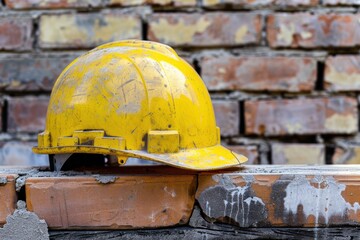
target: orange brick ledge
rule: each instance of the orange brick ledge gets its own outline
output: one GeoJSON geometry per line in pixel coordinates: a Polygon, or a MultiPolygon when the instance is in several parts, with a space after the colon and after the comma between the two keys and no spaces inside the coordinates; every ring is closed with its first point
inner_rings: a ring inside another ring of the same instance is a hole
{"type": "Polygon", "coordinates": [[[22,176],[18,180],[25,181],[25,195],[28,210],[33,212],[46,221],[50,229],[124,229],[157,228],[182,225],[203,228],[213,229],[220,223],[235,227],[323,227],[360,226],[360,165],[333,166],[250,166],[223,171],[209,172],[192,172],[161,166],[135,167],[93,171],[89,170],[76,173],[52,173],[35,170],[18,171],[14,169],[0,170],[0,179],[7,178],[6,184],[0,186],[0,217],[3,225],[6,217],[14,211],[17,197],[15,189],[15,181],[17,174],[22,176]]]}

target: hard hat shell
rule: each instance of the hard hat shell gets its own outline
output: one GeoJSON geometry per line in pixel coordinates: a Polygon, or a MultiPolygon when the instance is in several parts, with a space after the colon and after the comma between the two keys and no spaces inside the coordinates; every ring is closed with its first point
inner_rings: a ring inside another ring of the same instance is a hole
{"type": "Polygon", "coordinates": [[[77,58],[65,68],[58,78],[53,88],[48,106],[45,131],[38,135],[38,146],[33,148],[34,153],[46,154],[89,153],[111,155],[117,155],[119,160],[132,157],[150,160],[181,168],[196,170],[208,170],[225,168],[237,165],[246,161],[246,157],[234,153],[220,145],[220,130],[216,126],[215,118],[209,94],[200,77],[191,66],[179,57],[173,49],[165,45],[148,41],[133,40],[110,43],[100,46],[77,58]]]}

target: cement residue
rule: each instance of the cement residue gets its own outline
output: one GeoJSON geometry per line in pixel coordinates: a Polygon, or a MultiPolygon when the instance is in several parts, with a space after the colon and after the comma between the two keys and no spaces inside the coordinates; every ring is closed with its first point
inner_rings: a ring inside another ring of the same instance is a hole
{"type": "Polygon", "coordinates": [[[257,226],[263,224],[268,215],[267,209],[262,199],[256,196],[251,187],[251,182],[247,182],[246,186],[236,186],[232,188],[228,188],[228,186],[218,185],[205,189],[197,199],[204,215],[212,219],[225,223],[232,223],[241,227],[257,226]]]}
{"type": "Polygon", "coordinates": [[[0,239],[7,240],[33,240],[31,239],[44,240],[49,239],[48,229],[45,221],[40,219],[35,213],[27,211],[25,208],[25,203],[21,201],[18,204],[18,209],[11,215],[6,218],[6,223],[3,228],[0,228],[0,239]]]}
{"type": "Polygon", "coordinates": [[[94,176],[97,182],[102,184],[106,184],[113,183],[117,180],[117,177],[115,176],[106,176],[100,175],[96,175],[94,176]]]}
{"type": "Polygon", "coordinates": [[[0,185],[5,185],[7,182],[7,178],[5,177],[0,177],[0,185]]]}
{"type": "Polygon", "coordinates": [[[18,193],[25,184],[25,182],[27,178],[27,176],[21,176],[16,179],[16,185],[15,183],[16,188],[16,190],[18,193]]]}

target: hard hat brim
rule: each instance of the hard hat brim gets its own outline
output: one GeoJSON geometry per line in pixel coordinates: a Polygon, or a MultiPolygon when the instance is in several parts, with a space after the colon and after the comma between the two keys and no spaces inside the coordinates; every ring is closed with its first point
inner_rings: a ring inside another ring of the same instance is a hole
{"type": "Polygon", "coordinates": [[[54,154],[77,153],[102,154],[107,155],[114,155],[138,158],[149,160],[184,169],[200,171],[223,169],[236,166],[245,162],[248,160],[245,156],[235,153],[220,145],[197,149],[187,149],[176,153],[156,154],[140,150],[122,150],[84,145],[80,145],[76,146],[71,146],[51,147],[43,148],[34,146],[33,151],[40,154],[54,154]]]}

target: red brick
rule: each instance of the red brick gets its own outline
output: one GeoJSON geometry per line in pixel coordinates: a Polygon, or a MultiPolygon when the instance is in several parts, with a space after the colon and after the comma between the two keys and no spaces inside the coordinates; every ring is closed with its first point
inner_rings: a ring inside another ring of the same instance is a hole
{"type": "Polygon", "coordinates": [[[215,13],[207,13],[203,14],[197,13],[190,14],[186,13],[162,14],[154,14],[149,17],[148,22],[148,39],[165,43],[174,46],[233,46],[249,44],[257,44],[260,42],[261,34],[261,19],[260,15],[251,13],[230,13],[219,12],[215,13]]]}
{"type": "Polygon", "coordinates": [[[12,9],[40,9],[73,8],[82,8],[97,7],[101,6],[101,0],[50,0],[52,1],[46,0],[47,1],[41,0],[5,0],[5,2],[6,6],[12,9]]]}
{"type": "Polygon", "coordinates": [[[273,100],[251,101],[245,102],[245,127],[246,134],[252,134],[269,136],[284,135],[291,135],[298,134],[302,135],[315,134],[349,134],[358,132],[358,112],[356,99],[345,97],[334,97],[330,98],[305,99],[283,100],[273,100]]]}
{"type": "Polygon", "coordinates": [[[355,47],[360,45],[360,26],[358,21],[360,14],[321,14],[299,13],[292,14],[284,13],[282,14],[273,14],[268,17],[267,22],[267,39],[271,47],[293,47],[311,48],[322,47],[355,47]]]}
{"type": "Polygon", "coordinates": [[[12,58],[0,59],[0,89],[4,91],[40,91],[44,90],[47,91],[51,91],[53,85],[58,76],[62,71],[75,57],[38,57],[30,59],[31,58],[12,58]]]}
{"type": "Polygon", "coordinates": [[[141,38],[141,33],[142,29],[140,16],[136,15],[126,14],[118,11],[106,11],[99,13],[87,13],[69,14],[41,15],[39,22],[39,44],[41,48],[90,48],[111,41],[130,39],[137,39],[141,38]]]}
{"type": "Polygon", "coordinates": [[[325,164],[325,150],[324,145],[320,144],[301,144],[297,143],[293,144],[282,144],[278,143],[276,144],[272,144],[272,164],[325,164]]]}
{"type": "Polygon", "coordinates": [[[32,43],[33,39],[31,33],[32,35],[32,19],[28,17],[13,17],[7,16],[9,17],[0,17],[0,50],[30,50],[32,47],[32,43]]]}
{"type": "Polygon", "coordinates": [[[226,145],[227,148],[236,153],[242,154],[248,158],[248,161],[243,164],[247,165],[260,164],[259,154],[258,149],[256,146],[248,145],[249,146],[235,145],[226,145]]]}
{"type": "Polygon", "coordinates": [[[35,154],[31,151],[33,146],[37,145],[37,142],[13,141],[7,142],[0,142],[0,165],[3,166],[49,166],[48,156],[46,155],[35,154]]]}
{"type": "Polygon", "coordinates": [[[142,5],[146,4],[147,5],[164,6],[185,7],[196,6],[196,0],[139,0],[135,1],[131,0],[110,0],[108,4],[108,5],[113,6],[111,5],[122,6],[127,6],[142,5]]]}
{"type": "Polygon", "coordinates": [[[335,164],[360,164],[360,146],[352,145],[348,145],[346,149],[345,149],[338,147],[335,148],[335,152],[332,158],[332,163],[335,164]]]}
{"type": "Polygon", "coordinates": [[[23,97],[19,98],[8,98],[8,132],[39,132],[44,130],[45,126],[45,121],[48,103],[49,99],[46,97],[23,97]]]}
{"type": "Polygon", "coordinates": [[[349,225],[360,226],[359,199],[360,190],[359,186],[360,180],[359,167],[355,166],[345,169],[344,167],[328,166],[291,167],[287,166],[248,166],[238,171],[216,173],[212,172],[200,173],[196,198],[201,208],[202,214],[209,222],[217,222],[236,225],[242,227],[315,227],[344,226],[349,225]]]}
{"type": "Polygon", "coordinates": [[[327,58],[325,65],[325,76],[324,80],[326,89],[332,91],[360,91],[360,68],[359,70],[360,62],[360,57],[355,55],[341,55],[339,56],[331,57],[327,58]]]}
{"type": "Polygon", "coordinates": [[[242,7],[248,8],[255,7],[269,7],[273,6],[286,7],[312,6],[316,6],[319,2],[319,0],[203,0],[202,5],[206,7],[219,7],[223,6],[224,8],[225,6],[242,7]]]}
{"type": "Polygon", "coordinates": [[[314,89],[317,72],[317,63],[315,59],[304,57],[257,57],[253,56],[245,57],[223,56],[219,57],[212,56],[210,57],[204,57],[201,62],[202,77],[207,86],[211,90],[233,90],[266,91],[282,91],[293,92],[310,91],[314,89]]]}
{"type": "MultiPolygon", "coordinates": [[[[28,210],[37,214],[40,218],[44,219],[50,228],[55,229],[119,229],[164,227],[169,226],[186,224],[190,217],[193,208],[196,183],[196,175],[152,175],[117,176],[114,183],[103,184],[96,181],[95,177],[58,177],[28,178],[25,185],[28,210]]],[[[106,178],[110,176],[102,176],[106,178]]]]}
{"type": "Polygon", "coordinates": [[[6,222],[6,217],[14,212],[16,206],[17,196],[15,189],[15,180],[17,176],[18,175],[10,174],[6,174],[2,173],[1,172],[0,177],[1,182],[7,182],[3,184],[0,184],[0,225],[4,225],[6,222]]]}
{"type": "Polygon", "coordinates": [[[234,136],[239,134],[239,119],[240,115],[239,110],[239,105],[237,101],[212,100],[214,101],[212,101],[216,118],[216,120],[218,127],[220,127],[222,136],[234,136]]]}
{"type": "Polygon", "coordinates": [[[322,0],[322,3],[325,5],[360,5],[360,2],[357,0],[322,0]]]}

